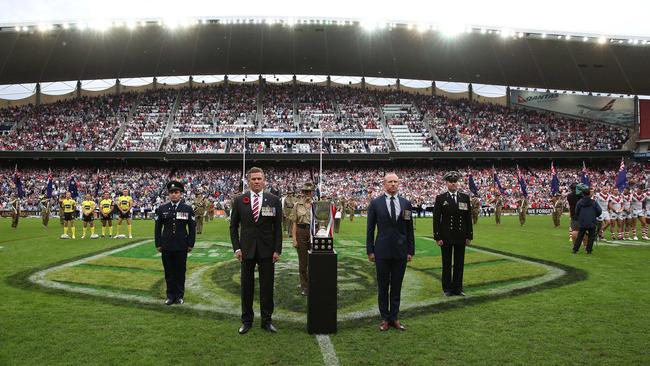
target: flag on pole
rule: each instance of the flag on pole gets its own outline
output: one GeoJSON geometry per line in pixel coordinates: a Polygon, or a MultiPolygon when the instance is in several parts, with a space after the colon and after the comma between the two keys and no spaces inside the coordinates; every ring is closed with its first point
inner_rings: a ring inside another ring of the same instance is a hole
{"type": "Polygon", "coordinates": [[[14,182],[16,189],[16,193],[18,197],[19,198],[23,198],[25,194],[24,191],[21,179],[17,169],[17,165],[16,163],[14,174],[14,182]]]}
{"type": "Polygon", "coordinates": [[[53,178],[52,176],[51,169],[48,169],[48,178],[46,190],[46,196],[48,199],[52,198],[53,188],[53,178]]]}
{"type": "Polygon", "coordinates": [[[527,188],[526,182],[524,177],[523,177],[519,168],[517,164],[517,174],[518,180],[522,195],[527,198],[528,197],[527,188]]]}
{"type": "Polygon", "coordinates": [[[73,198],[77,198],[78,196],[78,194],[77,185],[74,177],[71,177],[70,182],[69,180],[68,190],[71,194],[72,199],[73,198]]]}
{"type": "Polygon", "coordinates": [[[552,161],[551,166],[551,194],[554,195],[558,194],[560,192],[560,188],[559,179],[558,179],[556,170],[554,166],[554,163],[552,161]]]}
{"type": "Polygon", "coordinates": [[[493,176],[494,184],[498,189],[501,194],[505,194],[505,191],[501,185],[500,181],[497,174],[496,170],[493,166],[493,176]]]}
{"type": "Polygon", "coordinates": [[[628,186],[627,174],[624,162],[624,160],[622,157],[618,174],[616,181],[616,186],[620,193],[621,192],[628,186]]]}
{"type": "Polygon", "coordinates": [[[591,186],[590,181],[587,175],[588,171],[584,162],[583,160],[583,165],[581,173],[581,183],[589,187],[591,186]]]}
{"type": "Polygon", "coordinates": [[[469,189],[474,195],[478,195],[478,188],[475,183],[471,170],[470,171],[468,167],[469,174],[468,177],[468,183],[469,189]]]}

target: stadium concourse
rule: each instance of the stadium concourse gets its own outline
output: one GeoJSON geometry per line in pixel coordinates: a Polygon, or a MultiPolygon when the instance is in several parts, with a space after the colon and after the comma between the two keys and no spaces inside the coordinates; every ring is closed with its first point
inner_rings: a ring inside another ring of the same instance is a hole
{"type": "Polygon", "coordinates": [[[321,132],[325,135],[324,145],[326,154],[349,153],[365,154],[379,152],[478,151],[528,152],[533,151],[609,151],[622,149],[631,135],[627,128],[540,111],[440,96],[419,94],[396,90],[375,90],[346,86],[330,87],[306,84],[239,83],[229,82],[211,86],[176,89],[163,88],[112,95],[76,98],[36,106],[31,104],[0,109],[0,123],[5,131],[0,137],[0,151],[161,151],[187,153],[241,153],[245,142],[250,153],[311,153],[319,151],[321,132]]]}

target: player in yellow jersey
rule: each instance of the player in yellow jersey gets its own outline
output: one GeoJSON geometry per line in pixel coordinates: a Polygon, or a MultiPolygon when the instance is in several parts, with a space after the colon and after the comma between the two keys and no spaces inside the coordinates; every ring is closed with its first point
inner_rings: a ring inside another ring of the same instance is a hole
{"type": "Polygon", "coordinates": [[[102,237],[105,237],[106,229],[107,225],[109,229],[109,238],[112,237],[113,231],[113,213],[115,209],[114,202],[110,197],[109,193],[105,191],[103,195],[99,205],[101,222],[102,224],[102,237]]]}
{"type": "Polygon", "coordinates": [[[81,204],[82,212],[82,219],[83,223],[82,234],[82,239],[86,237],[87,226],[90,226],[90,238],[93,239],[97,238],[94,232],[94,217],[96,204],[91,194],[86,192],[84,199],[81,204]]]}
{"type": "Polygon", "coordinates": [[[67,233],[69,228],[72,235],[72,239],[75,239],[76,229],[74,225],[74,217],[77,209],[75,200],[71,196],[71,192],[66,192],[65,197],[61,202],[62,207],[64,216],[64,228],[63,234],[60,238],[65,239],[69,238],[67,233]]]}
{"type": "Polygon", "coordinates": [[[117,202],[117,206],[119,214],[119,218],[116,235],[116,239],[120,234],[120,229],[123,221],[126,220],[127,224],[129,238],[132,238],[131,209],[133,205],[133,199],[129,194],[129,190],[125,188],[122,191],[122,195],[118,197],[117,202]]]}

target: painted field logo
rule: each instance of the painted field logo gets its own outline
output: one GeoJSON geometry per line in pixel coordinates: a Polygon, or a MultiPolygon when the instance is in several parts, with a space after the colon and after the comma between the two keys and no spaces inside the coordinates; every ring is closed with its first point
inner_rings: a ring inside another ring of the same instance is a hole
{"type": "MultiPolygon", "coordinates": [[[[164,283],[160,254],[156,252],[151,240],[146,240],[37,272],[30,277],[31,281],[47,287],[143,303],[161,304],[164,297],[164,283]]],[[[238,316],[240,311],[239,282],[239,263],[234,259],[230,244],[225,241],[209,242],[197,242],[188,260],[188,272],[186,284],[186,307],[238,316]]],[[[552,280],[564,274],[563,270],[546,265],[501,254],[497,254],[470,247],[467,252],[464,279],[466,291],[472,296],[493,293],[502,293],[552,280]]],[[[355,236],[336,240],[338,256],[338,313],[341,320],[372,316],[376,316],[376,286],[374,265],[368,262],[365,253],[365,246],[355,236]]],[[[404,281],[402,297],[402,309],[421,307],[445,301],[459,301],[463,298],[445,298],[441,296],[440,283],[441,266],[438,247],[429,238],[417,237],[417,255],[409,265],[404,281]]],[[[275,319],[304,321],[307,301],[300,293],[298,286],[298,271],[296,251],[285,240],[282,258],[276,265],[275,297],[276,307],[275,319]]],[[[253,309],[259,310],[257,303],[253,309]]]]}

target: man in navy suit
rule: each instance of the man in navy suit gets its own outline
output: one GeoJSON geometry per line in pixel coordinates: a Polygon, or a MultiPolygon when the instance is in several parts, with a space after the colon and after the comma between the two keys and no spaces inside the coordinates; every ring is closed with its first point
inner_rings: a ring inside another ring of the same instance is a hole
{"type": "Polygon", "coordinates": [[[274,286],[274,265],[280,258],[282,247],[282,207],[280,198],[268,192],[264,192],[264,173],[261,168],[253,167],[248,171],[248,179],[250,190],[237,197],[233,200],[230,224],[230,236],[235,256],[241,263],[241,299],[242,313],[241,317],[242,325],[239,329],[239,334],[245,334],[250,330],[254,318],[253,307],[255,280],[255,266],[259,268],[261,323],[262,329],[272,333],[278,332],[276,328],[272,323],[272,314],[274,310],[273,292],[274,286]]]}
{"type": "Polygon", "coordinates": [[[465,296],[462,285],[464,268],[465,246],[470,245],[473,235],[470,198],[467,194],[458,191],[457,183],[460,178],[460,173],[452,171],[445,174],[443,178],[446,182],[448,191],[441,194],[436,197],[433,214],[433,229],[434,239],[441,248],[442,260],[442,287],[445,296],[465,296]],[[452,257],[453,259],[453,274],[452,271],[452,257]]]}
{"type": "Polygon", "coordinates": [[[411,261],[415,252],[413,223],[412,218],[412,206],[410,202],[402,197],[398,197],[399,177],[394,173],[385,174],[383,185],[385,193],[371,201],[368,210],[366,249],[369,261],[375,262],[378,288],[378,304],[381,317],[380,331],[387,331],[391,325],[399,330],[406,330],[398,319],[402,283],[406,269],[407,261],[411,261]],[[375,227],[377,227],[377,235],[375,238],[375,227]]]}

